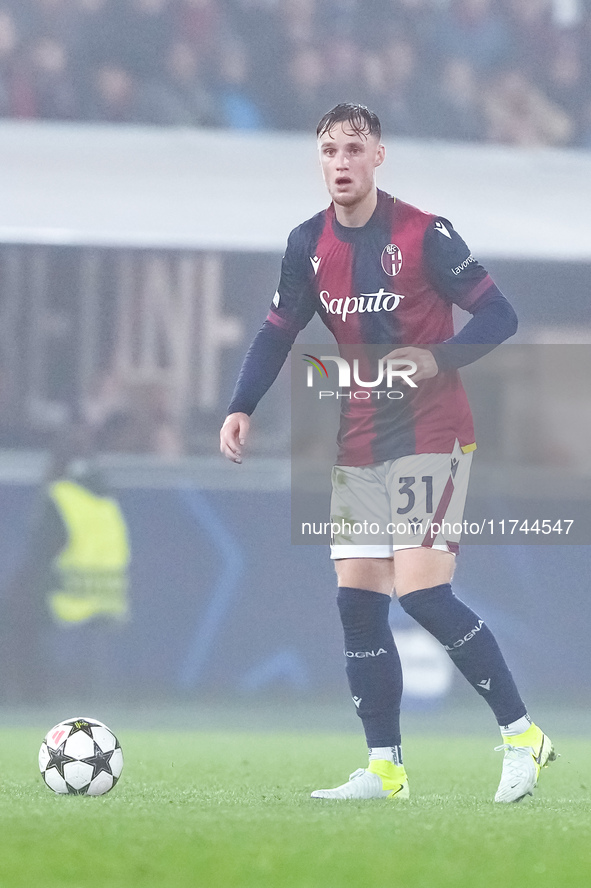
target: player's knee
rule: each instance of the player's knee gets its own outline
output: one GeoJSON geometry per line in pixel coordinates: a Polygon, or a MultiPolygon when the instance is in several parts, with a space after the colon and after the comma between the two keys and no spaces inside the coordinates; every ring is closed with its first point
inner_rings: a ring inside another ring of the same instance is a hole
{"type": "Polygon", "coordinates": [[[395,552],[395,574],[394,583],[396,595],[400,598],[417,590],[430,588],[451,582],[455,567],[455,558],[452,554],[443,551],[416,547],[395,552]]]}
{"type": "Polygon", "coordinates": [[[339,586],[362,589],[391,595],[393,590],[393,564],[392,559],[360,559],[343,559],[335,561],[335,567],[339,586]]]}

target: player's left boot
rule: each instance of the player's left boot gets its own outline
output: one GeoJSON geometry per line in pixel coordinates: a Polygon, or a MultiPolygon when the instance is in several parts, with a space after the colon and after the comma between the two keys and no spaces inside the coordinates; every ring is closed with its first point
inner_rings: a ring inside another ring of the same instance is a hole
{"type": "Polygon", "coordinates": [[[349,781],[340,786],[333,789],[317,790],[311,793],[311,798],[330,799],[363,799],[385,798],[408,799],[409,795],[408,779],[404,767],[385,760],[371,760],[367,769],[360,768],[351,775],[349,781]]]}
{"type": "Polygon", "coordinates": [[[527,795],[531,795],[536,785],[541,768],[557,758],[551,741],[534,723],[524,733],[517,735],[504,737],[505,743],[495,749],[504,751],[504,759],[501,779],[495,798],[495,802],[518,802],[527,795]]]}

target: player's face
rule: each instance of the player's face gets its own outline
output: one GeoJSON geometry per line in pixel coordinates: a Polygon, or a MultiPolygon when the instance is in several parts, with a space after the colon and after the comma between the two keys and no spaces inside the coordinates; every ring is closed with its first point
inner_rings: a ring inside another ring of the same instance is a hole
{"type": "Polygon", "coordinates": [[[330,195],[335,204],[350,208],[362,203],[375,188],[375,170],[384,160],[385,149],[376,136],[359,133],[355,133],[346,122],[336,124],[329,132],[321,136],[318,143],[323,177],[330,195]]]}

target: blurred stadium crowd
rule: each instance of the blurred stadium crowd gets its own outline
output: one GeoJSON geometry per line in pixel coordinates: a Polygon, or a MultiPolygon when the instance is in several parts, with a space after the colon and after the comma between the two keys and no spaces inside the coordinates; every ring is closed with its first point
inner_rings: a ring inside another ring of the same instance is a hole
{"type": "Polygon", "coordinates": [[[278,130],[307,130],[327,108],[342,100],[362,101],[378,110],[387,133],[404,136],[482,141],[522,145],[555,145],[591,148],[591,0],[0,0],[0,117],[278,130]]]}

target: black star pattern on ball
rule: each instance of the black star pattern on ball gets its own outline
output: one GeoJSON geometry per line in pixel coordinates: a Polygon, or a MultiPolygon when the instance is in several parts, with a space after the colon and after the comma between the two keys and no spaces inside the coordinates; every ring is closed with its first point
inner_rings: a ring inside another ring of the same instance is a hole
{"type": "Polygon", "coordinates": [[[93,767],[93,772],[91,780],[97,777],[102,771],[112,776],[112,771],[110,765],[110,761],[115,750],[106,751],[102,750],[94,740],[94,752],[92,756],[79,760],[90,765],[93,767]]]}
{"type": "Polygon", "coordinates": [[[61,777],[65,780],[64,770],[64,766],[68,763],[76,761],[76,759],[70,756],[65,753],[65,747],[66,739],[55,749],[47,748],[50,757],[46,766],[46,771],[53,767],[57,770],[61,777]]]}
{"type": "Polygon", "coordinates": [[[77,789],[66,782],[67,791],[69,795],[86,795],[87,790],[88,786],[77,789]]]}
{"type": "Polygon", "coordinates": [[[88,722],[82,719],[78,719],[70,722],[64,723],[71,725],[72,729],[70,733],[70,737],[71,736],[76,733],[80,732],[84,733],[93,738],[92,729],[92,725],[88,722]]]}

